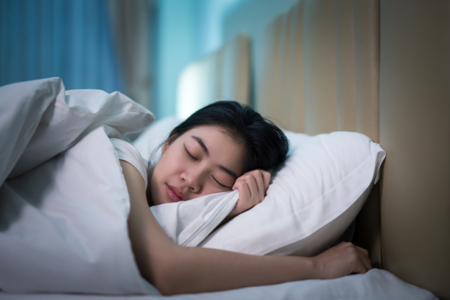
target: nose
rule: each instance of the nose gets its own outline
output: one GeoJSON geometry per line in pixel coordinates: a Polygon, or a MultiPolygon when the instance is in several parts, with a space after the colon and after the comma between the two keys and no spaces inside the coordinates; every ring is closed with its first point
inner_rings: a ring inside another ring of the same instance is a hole
{"type": "Polygon", "coordinates": [[[203,176],[202,171],[198,168],[194,168],[187,170],[181,174],[181,178],[184,183],[185,183],[189,190],[189,192],[196,193],[197,193],[201,192],[202,184],[202,180],[203,176]]]}

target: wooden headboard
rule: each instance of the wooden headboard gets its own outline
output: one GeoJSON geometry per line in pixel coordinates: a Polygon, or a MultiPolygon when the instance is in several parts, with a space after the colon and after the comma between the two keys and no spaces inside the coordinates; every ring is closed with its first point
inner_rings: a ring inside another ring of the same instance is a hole
{"type": "Polygon", "coordinates": [[[264,115],[268,116],[281,127],[295,131],[316,134],[339,130],[358,131],[378,142],[379,137],[379,1],[338,1],[301,1],[286,14],[280,16],[268,27],[263,47],[264,54],[262,72],[256,83],[256,109],[264,115]]]}
{"type": "Polygon", "coordinates": [[[285,129],[313,134],[342,130],[360,132],[380,143],[387,153],[380,184],[374,188],[366,204],[358,216],[355,243],[368,249],[374,266],[386,269],[406,281],[427,289],[444,299],[450,299],[450,61],[450,7],[446,1],[383,1],[375,0],[355,1],[345,0],[339,1],[316,0],[298,2],[287,12],[270,23],[260,45],[264,54],[257,69],[263,73],[256,75],[254,104],[257,110],[285,129]]]}

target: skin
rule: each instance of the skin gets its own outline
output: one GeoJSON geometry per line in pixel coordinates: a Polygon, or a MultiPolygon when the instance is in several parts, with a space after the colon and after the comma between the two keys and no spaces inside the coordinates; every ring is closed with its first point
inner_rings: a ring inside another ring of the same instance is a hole
{"type": "Polygon", "coordinates": [[[244,148],[242,143],[238,143],[220,128],[213,126],[199,126],[190,130],[176,139],[165,143],[162,148],[162,155],[149,178],[149,195],[154,205],[189,200],[205,195],[238,189],[240,198],[236,206],[227,218],[231,218],[249,209],[263,200],[270,182],[270,173],[262,170],[256,170],[243,174],[242,166],[244,165],[244,148]]]}
{"type": "MultiPolygon", "coordinates": [[[[164,295],[217,291],[244,287],[279,283],[297,280],[335,278],[355,273],[364,273],[371,269],[371,264],[366,250],[349,243],[343,243],[324,252],[316,257],[272,256],[256,256],[213,249],[182,247],[175,244],[169,239],[148,208],[144,180],[137,169],[126,161],[120,161],[130,197],[130,210],[128,225],[130,240],[137,264],[142,276],[151,283],[164,295]]],[[[238,176],[242,158],[230,154],[239,149],[240,145],[218,128],[201,126],[187,132],[171,143],[164,146],[163,155],[157,165],[151,179],[151,187],[159,189],[151,194],[156,203],[172,200],[163,186],[167,183],[181,189],[186,201],[220,188],[211,176],[215,176],[223,184],[233,184],[226,187],[239,190],[240,199],[234,214],[240,213],[262,201],[270,179],[265,177],[264,173],[258,170],[238,176]],[[193,133],[201,137],[209,152],[209,156],[201,156],[201,149],[191,149],[195,143],[186,146],[196,159],[186,163],[187,158],[183,152],[185,143],[191,143],[193,133]],[[219,165],[223,166],[236,173],[238,179],[234,183],[226,182],[228,174],[220,174],[223,170],[219,165]],[[157,172],[159,163],[167,167],[171,166],[175,169],[160,168],[157,172]]]]}

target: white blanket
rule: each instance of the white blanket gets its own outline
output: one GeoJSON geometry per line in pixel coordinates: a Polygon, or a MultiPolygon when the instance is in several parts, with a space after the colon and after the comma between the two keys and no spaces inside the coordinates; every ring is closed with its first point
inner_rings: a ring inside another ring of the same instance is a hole
{"type": "MultiPolygon", "coordinates": [[[[159,294],[156,290],[141,278],[133,257],[127,230],[127,219],[129,211],[129,197],[117,155],[107,136],[126,139],[125,134],[142,130],[154,119],[150,112],[119,93],[107,94],[101,91],[65,91],[60,79],[55,78],[9,85],[0,89],[0,130],[2,163],[0,170],[0,257],[0,288],[9,292],[67,292],[113,294],[159,294]]],[[[152,208],[154,215],[174,242],[184,246],[197,246],[230,212],[239,198],[236,191],[202,197],[193,201],[170,204],[152,208]]]]}
{"type": "Polygon", "coordinates": [[[0,89],[0,214],[0,289],[11,292],[72,292],[122,294],[157,292],[141,278],[133,257],[127,231],[127,219],[129,208],[128,193],[115,152],[105,132],[124,138],[124,134],[141,130],[154,119],[150,112],[119,93],[108,94],[102,91],[84,90],[66,92],[60,79],[52,78],[9,85],[0,89]]]}

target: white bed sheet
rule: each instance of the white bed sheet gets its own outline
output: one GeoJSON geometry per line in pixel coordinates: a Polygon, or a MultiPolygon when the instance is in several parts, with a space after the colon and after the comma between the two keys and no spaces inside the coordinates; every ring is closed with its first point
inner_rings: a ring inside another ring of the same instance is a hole
{"type": "Polygon", "coordinates": [[[363,275],[352,275],[341,278],[330,280],[313,280],[299,281],[275,285],[271,285],[259,287],[252,287],[226,291],[210,293],[194,294],[187,294],[172,296],[106,296],[92,295],[20,294],[4,294],[0,293],[0,299],[5,300],[26,300],[30,299],[37,300],[114,300],[120,299],[139,300],[150,300],[165,299],[180,300],[184,299],[199,300],[213,299],[218,300],[232,299],[259,300],[285,300],[289,299],[304,300],[332,299],[339,300],[350,300],[354,299],[375,300],[381,299],[390,300],[415,299],[418,300],[437,300],[438,298],[428,291],[407,283],[396,277],[388,271],[374,269],[363,275]]]}

